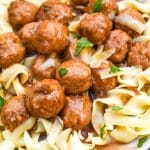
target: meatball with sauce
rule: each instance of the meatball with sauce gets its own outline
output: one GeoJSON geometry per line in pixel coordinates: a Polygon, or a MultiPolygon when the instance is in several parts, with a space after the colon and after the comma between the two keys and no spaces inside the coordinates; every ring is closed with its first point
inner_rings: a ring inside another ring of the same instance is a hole
{"type": "Polygon", "coordinates": [[[38,55],[36,59],[34,60],[32,65],[31,68],[33,74],[36,78],[41,79],[55,78],[56,74],[56,68],[60,65],[60,61],[59,58],[58,58],[55,56],[47,57],[43,55],[38,55]]]}
{"type": "Polygon", "coordinates": [[[128,8],[121,10],[118,15],[115,19],[115,26],[118,30],[119,29],[126,31],[131,37],[135,37],[141,34],[142,34],[143,30],[144,32],[145,26],[145,21],[141,14],[137,11],[133,9],[129,8],[128,8]]]}
{"type": "Polygon", "coordinates": [[[25,54],[25,49],[20,40],[18,36],[14,33],[7,33],[0,36],[0,68],[5,68],[15,63],[19,62],[24,58],[25,54]]]}
{"type": "Polygon", "coordinates": [[[88,14],[82,19],[77,28],[78,31],[81,36],[86,37],[92,42],[95,44],[100,44],[105,41],[107,37],[108,37],[110,32],[112,28],[112,23],[107,16],[106,16],[102,13],[94,13],[92,14],[88,14]]]}
{"type": "Polygon", "coordinates": [[[107,91],[112,89],[115,88],[116,84],[117,86],[117,79],[118,78],[114,77],[103,79],[101,78],[100,71],[111,68],[112,64],[110,61],[104,61],[99,68],[96,68],[92,69],[92,74],[93,88],[97,97],[100,97],[98,96],[102,97],[106,96],[107,91]]]}
{"type": "Polygon", "coordinates": [[[75,95],[77,96],[67,96],[66,99],[66,103],[61,113],[62,118],[64,122],[64,125],[66,128],[81,129],[85,128],[89,123],[91,119],[91,111],[92,105],[90,100],[89,97],[85,96],[81,96],[75,95]]]}
{"type": "Polygon", "coordinates": [[[150,68],[150,42],[148,41],[146,42],[137,42],[132,44],[128,55],[128,65],[133,66],[140,66],[144,69],[148,68],[149,66],[150,68]]]}
{"type": "Polygon", "coordinates": [[[30,53],[36,52],[36,49],[33,44],[34,38],[33,40],[33,35],[34,35],[36,30],[40,23],[41,22],[34,22],[26,24],[24,27],[22,27],[18,34],[26,48],[28,49],[26,50],[30,53]]]}
{"type": "Polygon", "coordinates": [[[39,10],[37,14],[37,20],[48,20],[53,21],[53,20],[57,21],[66,25],[69,23],[73,16],[73,12],[71,8],[71,7],[68,6],[64,4],[57,0],[49,0],[44,3],[42,5],[39,10]]]}
{"type": "Polygon", "coordinates": [[[48,118],[56,116],[62,109],[64,105],[65,101],[64,97],[64,93],[63,88],[62,88],[57,80],[49,79],[45,79],[39,82],[36,82],[27,90],[26,95],[26,107],[30,115],[37,117],[48,118]]]}
{"type": "Polygon", "coordinates": [[[106,41],[105,46],[105,50],[107,50],[114,49],[115,51],[115,52],[110,58],[110,60],[114,63],[120,63],[125,59],[128,52],[129,51],[132,39],[131,38],[127,33],[121,30],[114,30],[112,31],[111,31],[110,35],[106,41]]]}
{"type": "Polygon", "coordinates": [[[7,100],[7,102],[3,108],[2,107],[1,114],[1,118],[2,122],[6,128],[12,131],[20,125],[26,120],[29,118],[29,115],[26,110],[25,105],[25,96],[19,95],[21,96],[17,96],[11,97],[11,98],[7,100]]]}
{"type": "MultiPolygon", "coordinates": [[[[118,11],[118,6],[116,0],[102,0],[102,6],[99,12],[102,12],[103,13],[111,19],[113,19],[115,15],[118,11]]],[[[85,8],[85,12],[92,13],[94,12],[94,7],[96,4],[97,0],[89,0],[89,2],[87,6],[85,8]]]]}
{"type": "Polygon", "coordinates": [[[57,53],[61,53],[69,44],[69,32],[66,26],[65,26],[60,23],[55,21],[50,21],[46,20],[42,22],[41,22],[36,31],[33,37],[34,40],[33,43],[34,46],[40,54],[46,54],[57,53]]]}
{"type": "Polygon", "coordinates": [[[26,24],[33,21],[35,19],[35,15],[36,15],[38,9],[37,6],[36,6],[33,4],[29,2],[22,0],[18,0],[11,2],[11,3],[8,9],[9,20],[12,25],[15,29],[19,29],[20,28],[26,24]]]}
{"type": "Polygon", "coordinates": [[[91,74],[91,70],[87,65],[82,62],[75,60],[68,60],[61,64],[56,74],[57,79],[59,80],[62,85],[63,86],[64,86],[66,93],[71,94],[79,94],[84,91],[88,89],[92,85],[91,74]]]}

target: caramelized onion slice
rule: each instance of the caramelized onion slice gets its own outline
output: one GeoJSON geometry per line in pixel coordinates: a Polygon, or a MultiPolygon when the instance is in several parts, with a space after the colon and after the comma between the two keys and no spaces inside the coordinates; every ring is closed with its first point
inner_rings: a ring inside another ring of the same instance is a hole
{"type": "Polygon", "coordinates": [[[129,15],[121,15],[123,16],[119,16],[115,17],[115,22],[119,23],[128,27],[140,34],[145,30],[145,25],[143,23],[138,20],[133,18],[129,15]]]}

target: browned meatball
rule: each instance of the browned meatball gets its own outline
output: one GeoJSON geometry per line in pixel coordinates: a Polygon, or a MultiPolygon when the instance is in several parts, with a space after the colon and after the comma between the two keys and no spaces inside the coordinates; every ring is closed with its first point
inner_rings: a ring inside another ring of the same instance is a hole
{"type": "Polygon", "coordinates": [[[62,114],[62,118],[64,122],[64,126],[67,128],[80,129],[82,129],[88,125],[91,119],[91,107],[92,105],[90,100],[89,97],[83,96],[67,96],[66,98],[66,102],[65,106],[62,111],[61,116],[62,114]]]}
{"type": "Polygon", "coordinates": [[[149,66],[150,68],[150,42],[135,42],[137,43],[133,43],[131,46],[131,48],[128,55],[128,65],[133,66],[140,66],[144,69],[148,68],[149,66]]]}
{"type": "MultiPolygon", "coordinates": [[[[102,10],[99,11],[103,13],[111,19],[113,19],[115,15],[118,11],[118,6],[116,0],[103,0],[102,3],[102,10]]],[[[93,10],[95,5],[97,1],[98,0],[89,0],[89,2],[85,9],[85,11],[89,13],[93,13],[93,10]]]]}
{"type": "Polygon", "coordinates": [[[26,107],[28,111],[32,116],[46,118],[54,117],[55,116],[60,112],[64,105],[65,100],[64,99],[64,92],[62,88],[58,82],[57,80],[49,79],[45,79],[39,82],[34,83],[30,89],[30,90],[27,91],[26,106],[26,107]]]}
{"type": "Polygon", "coordinates": [[[36,59],[34,61],[31,67],[32,72],[35,77],[39,79],[42,79],[55,78],[56,73],[56,69],[60,64],[60,59],[59,61],[58,57],[55,56],[47,57],[43,55],[38,55],[36,59]]]}
{"type": "Polygon", "coordinates": [[[68,6],[62,3],[57,0],[49,0],[44,3],[42,5],[39,10],[37,14],[37,20],[54,20],[64,24],[68,24],[72,18],[73,16],[73,12],[71,8],[71,7],[68,6]]]}
{"type": "MultiPolygon", "coordinates": [[[[133,21],[137,21],[133,23],[138,25],[136,26],[142,26],[140,25],[144,26],[145,22],[145,21],[142,16],[139,12],[135,10],[130,8],[126,8],[126,9],[120,11],[118,16],[116,17],[115,22],[115,26],[118,30],[119,29],[126,31],[131,37],[135,37],[141,34],[142,33],[142,29],[141,31],[137,31],[134,26],[132,28],[131,26],[131,22],[133,21]],[[122,22],[119,21],[122,20],[126,21],[126,23],[122,22]],[[120,19],[121,18],[123,19],[120,19]]],[[[143,30],[144,32],[144,27],[143,30]]]]}
{"type": "Polygon", "coordinates": [[[21,39],[28,51],[30,53],[36,52],[36,49],[33,44],[34,39],[33,36],[34,35],[36,30],[40,23],[41,22],[34,22],[26,24],[23,28],[22,27],[18,34],[19,35],[21,39]]]}
{"type": "Polygon", "coordinates": [[[2,122],[6,128],[7,128],[12,131],[13,130],[16,128],[26,120],[30,117],[29,116],[26,110],[25,105],[25,96],[20,95],[22,96],[17,96],[11,97],[11,98],[7,100],[7,102],[3,108],[2,109],[1,114],[1,118],[2,122]]]}
{"type": "Polygon", "coordinates": [[[84,6],[87,5],[89,0],[70,0],[71,5],[75,6],[84,5],[84,6]]]}
{"type": "Polygon", "coordinates": [[[115,49],[115,53],[110,57],[110,60],[115,63],[120,63],[125,59],[128,52],[129,51],[132,39],[131,38],[127,33],[121,30],[113,30],[115,31],[111,31],[110,35],[105,44],[105,50],[115,49]]]}
{"type": "Polygon", "coordinates": [[[97,97],[101,96],[100,97],[106,96],[104,95],[108,92],[107,91],[112,89],[117,85],[117,81],[116,77],[107,78],[105,79],[101,79],[100,72],[102,70],[106,69],[111,68],[112,64],[112,63],[108,61],[104,61],[99,68],[92,69],[92,76],[93,84],[93,88],[97,97]]]}
{"type": "Polygon", "coordinates": [[[8,66],[21,61],[24,58],[25,54],[25,49],[22,44],[18,36],[14,33],[7,33],[0,36],[0,66],[1,68],[5,68],[8,67],[8,66]]]}
{"type": "Polygon", "coordinates": [[[112,27],[112,22],[108,19],[107,15],[106,17],[103,13],[92,13],[94,14],[89,14],[84,17],[79,24],[77,28],[78,31],[80,35],[86,37],[92,42],[95,44],[101,44],[109,35],[110,31],[112,27]]]}
{"type": "Polygon", "coordinates": [[[62,63],[58,70],[56,74],[57,78],[61,83],[64,87],[66,91],[66,93],[71,94],[78,94],[88,89],[92,85],[91,76],[91,69],[86,65],[82,62],[75,60],[69,60],[63,63],[62,63]],[[66,74],[62,76],[61,71],[61,69],[65,69],[66,74]]]}
{"type": "Polygon", "coordinates": [[[36,31],[33,37],[34,41],[33,42],[34,47],[36,48],[39,53],[44,54],[50,54],[54,52],[55,53],[60,53],[68,46],[69,42],[69,32],[66,26],[65,26],[60,23],[54,21],[50,21],[46,20],[42,22],[41,22],[36,31]]]}
{"type": "Polygon", "coordinates": [[[35,17],[36,13],[38,9],[35,5],[29,2],[22,0],[18,0],[11,2],[11,3],[8,9],[9,19],[10,22],[15,29],[18,29],[24,25],[28,23],[33,21],[35,17]]]}

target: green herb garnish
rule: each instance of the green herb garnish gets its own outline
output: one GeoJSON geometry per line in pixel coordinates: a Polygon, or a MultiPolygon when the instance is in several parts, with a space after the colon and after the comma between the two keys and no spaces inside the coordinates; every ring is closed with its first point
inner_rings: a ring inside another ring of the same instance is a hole
{"type": "Polygon", "coordinates": [[[0,96],[0,108],[2,108],[5,104],[5,99],[4,98],[0,96]]]}
{"type": "Polygon", "coordinates": [[[139,139],[137,146],[138,148],[139,146],[139,148],[143,146],[146,141],[148,140],[148,136],[144,136],[146,137],[141,137],[143,138],[139,139]]]}
{"type": "Polygon", "coordinates": [[[100,12],[102,9],[102,0],[96,0],[95,4],[94,5],[92,11],[93,9],[93,13],[100,12]]]}
{"type": "Polygon", "coordinates": [[[46,12],[50,9],[46,6],[44,6],[41,8],[45,11],[43,12],[46,12]]]}
{"type": "Polygon", "coordinates": [[[109,73],[111,74],[112,73],[116,73],[121,71],[121,69],[117,66],[113,65],[110,69],[109,73]]]}
{"type": "Polygon", "coordinates": [[[101,129],[100,127],[100,138],[103,139],[104,139],[105,131],[106,125],[105,123],[101,129]]]}
{"type": "Polygon", "coordinates": [[[114,106],[113,105],[112,110],[117,111],[119,111],[123,109],[123,107],[118,106],[114,106]]]}
{"type": "Polygon", "coordinates": [[[75,38],[79,38],[79,35],[78,34],[73,32],[72,34],[71,32],[72,37],[75,38]]]}
{"type": "Polygon", "coordinates": [[[60,76],[63,77],[65,75],[67,75],[65,74],[69,71],[65,68],[59,68],[59,70],[58,71],[60,76]]]}
{"type": "Polygon", "coordinates": [[[92,43],[85,38],[81,38],[77,43],[76,49],[74,55],[76,58],[78,56],[83,48],[86,48],[93,47],[93,43],[92,43]]]}

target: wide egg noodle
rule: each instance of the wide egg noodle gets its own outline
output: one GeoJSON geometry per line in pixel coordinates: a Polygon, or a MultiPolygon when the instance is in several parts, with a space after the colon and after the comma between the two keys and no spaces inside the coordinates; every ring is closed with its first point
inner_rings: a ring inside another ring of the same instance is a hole
{"type": "Polygon", "coordinates": [[[10,90],[8,89],[11,88],[12,85],[15,90],[15,93],[18,94],[20,94],[24,92],[24,89],[23,84],[24,84],[28,81],[30,73],[29,69],[27,69],[29,68],[21,64],[14,64],[9,67],[4,69],[3,69],[1,74],[0,76],[0,80],[4,86],[6,90],[10,90]]]}

